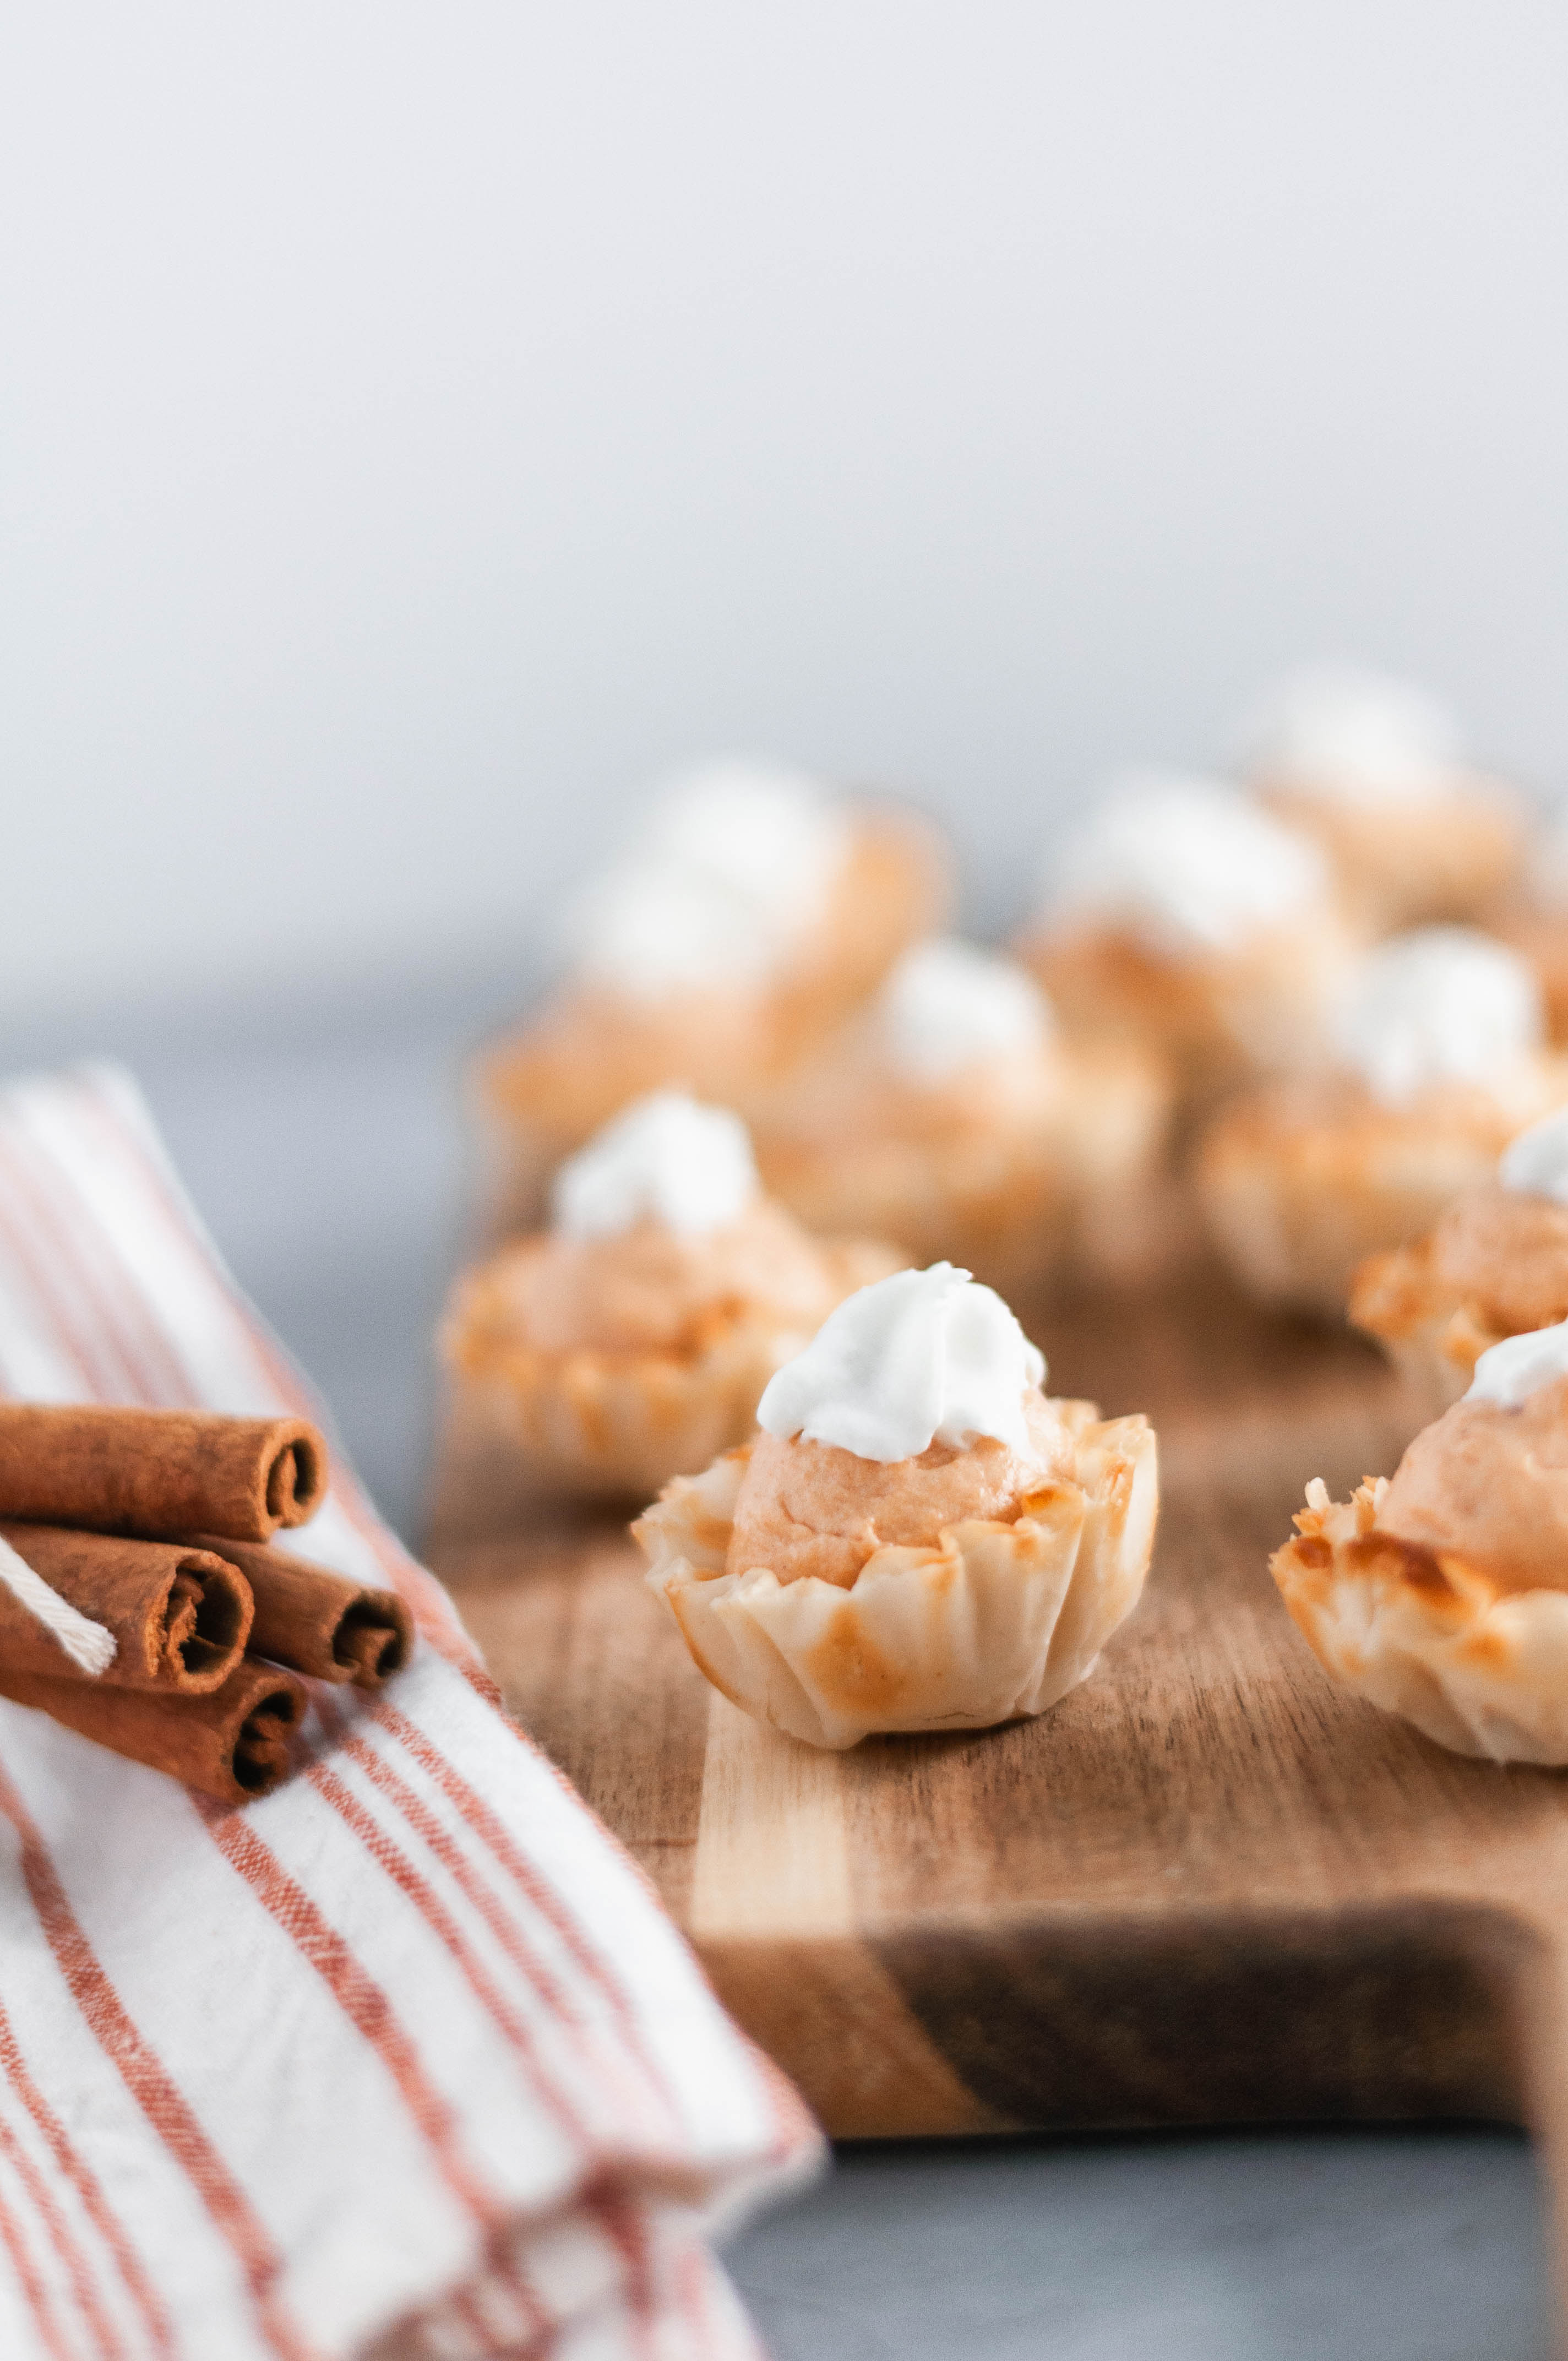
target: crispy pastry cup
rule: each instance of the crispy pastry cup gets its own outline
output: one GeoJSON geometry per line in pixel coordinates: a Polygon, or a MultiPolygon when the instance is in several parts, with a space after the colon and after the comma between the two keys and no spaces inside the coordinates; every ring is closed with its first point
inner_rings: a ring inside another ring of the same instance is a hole
{"type": "Polygon", "coordinates": [[[1568,1099],[1568,1060],[1541,1055],[1522,1071],[1504,1100],[1470,1085],[1443,1085],[1405,1107],[1382,1106],[1344,1082],[1268,1085],[1223,1108],[1203,1137],[1195,1168],[1199,1201],[1213,1243],[1247,1289],[1261,1301],[1343,1315],[1357,1268],[1369,1257],[1420,1236],[1454,1198],[1494,1179],[1498,1156],[1519,1129],[1568,1099]]]}
{"type": "Polygon", "coordinates": [[[1059,1404],[1077,1442],[1074,1477],[1025,1497],[1014,1522],[973,1519],[942,1530],[932,1547],[883,1546],[846,1588],[810,1576],[783,1585],[770,1569],[725,1570],[734,1509],[750,1446],[729,1451],[698,1477],[674,1481],[631,1530],[651,1560],[647,1579],[670,1608],[698,1670],[739,1708],[809,1745],[843,1751],[873,1733],[976,1730],[1041,1713],[1088,1675],[1106,1641],[1138,1601],[1151,1555],[1158,1499],[1157,1436],[1141,1415],[1101,1422],[1091,1403],[1059,1404]]]}
{"type": "Polygon", "coordinates": [[[1456,1554],[1427,1548],[1379,1529],[1375,1521],[1386,1479],[1363,1484],[1348,1502],[1332,1503],[1321,1487],[1310,1488],[1308,1508],[1295,1518],[1299,1533],[1272,1557],[1269,1566],[1290,1614],[1330,1675],[1453,1752],[1499,1762],[1568,1764],[1568,1592],[1541,1588],[1503,1592],[1456,1554]]]}
{"type": "MultiPolygon", "coordinates": [[[[443,1348],[455,1379],[458,1408],[486,1436],[508,1448],[544,1486],[585,1497],[644,1498],[676,1475],[692,1473],[753,1432],[758,1400],[775,1369],[810,1342],[811,1329],[791,1326],[762,1307],[718,1307],[688,1348],[540,1348],[518,1334],[499,1271],[514,1246],[459,1280],[443,1333],[443,1348]]],[[[905,1257],[877,1240],[820,1240],[836,1301],[903,1267],[905,1257]]]]}
{"type": "Polygon", "coordinates": [[[1369,1257],[1354,1271],[1347,1312],[1352,1324],[1376,1339],[1398,1369],[1430,1423],[1468,1390],[1479,1356],[1505,1335],[1487,1323],[1479,1306],[1441,1287],[1433,1272],[1430,1239],[1424,1238],[1369,1257]]]}

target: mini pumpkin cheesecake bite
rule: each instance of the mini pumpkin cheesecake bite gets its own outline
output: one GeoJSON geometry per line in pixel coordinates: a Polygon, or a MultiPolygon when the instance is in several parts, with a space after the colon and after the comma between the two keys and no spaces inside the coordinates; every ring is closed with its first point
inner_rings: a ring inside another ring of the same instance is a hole
{"type": "Polygon", "coordinates": [[[1319,666],[1292,673],[1259,702],[1241,730],[1241,763],[1250,785],[1281,818],[1317,840],[1332,862],[1346,907],[1371,933],[1383,933],[1423,921],[1475,919],[1519,871],[1526,842],[1527,807],[1517,791],[1467,760],[1452,715],[1421,690],[1376,673],[1347,666],[1319,666]]]}
{"type": "Polygon", "coordinates": [[[674,1480],[632,1529],[650,1561],[648,1581],[670,1607],[697,1668],[739,1708],[809,1744],[844,1750],[872,1733],[974,1730],[1043,1712],[1091,1673],[1101,1648],[1138,1600],[1151,1554],[1157,1506],[1157,1437],[1142,1416],[1102,1422],[1093,1404],[1046,1399],[1044,1362],[1002,1300],[950,1264],[867,1286],[831,1314],[806,1350],[778,1371],[762,1398],[755,1439],[717,1459],[700,1477],[674,1480]]]}
{"type": "Polygon", "coordinates": [[[1168,1077],[1149,1054],[1124,1042],[1066,1038],[1044,992],[1022,965],[952,939],[932,939],[904,954],[866,1011],[759,1110],[755,1145],[765,1184],[811,1228],[864,1230],[896,1240],[916,1262],[954,1255],[988,1281],[1015,1290],[1073,1257],[1111,1262],[1144,1230],[1156,1198],[1172,1096],[1168,1077]]]}
{"type": "Polygon", "coordinates": [[[1135,1040],[1164,1057],[1197,1097],[1260,1071],[1296,1068],[1321,1053],[1327,1012],[1352,954],[1321,851],[1232,786],[1216,780],[1150,772],[1125,774],[1051,865],[1042,908],[1021,941],[1020,952],[1073,1027],[1135,1040]]]}
{"type": "Polygon", "coordinates": [[[535,1018],[481,1059],[474,1082],[503,1224],[536,1217],[549,1170],[628,1101],[664,1083],[734,1104],[804,1055],[872,991],[901,951],[937,920],[947,900],[946,857],[932,827],[905,810],[834,796],[818,780],[774,766],[720,761],[679,778],[662,795],[629,851],[568,906],[563,927],[567,969],[535,1018]]]}
{"type": "Polygon", "coordinates": [[[677,1472],[694,1470],[751,1431],[758,1400],[770,1378],[847,1293],[900,1266],[898,1249],[870,1240],[814,1238],[760,1191],[746,1128],[734,1115],[664,1092],[634,1103],[556,1174],[550,1227],[511,1243],[457,1283],[443,1330],[443,1347],[465,1416],[509,1447],[543,1485],[587,1495],[644,1495],[677,1472]]]}
{"type": "Polygon", "coordinates": [[[1369,1258],[1355,1272],[1348,1305],[1351,1321],[1380,1342],[1432,1417],[1459,1399],[1470,1384],[1480,1355],[1509,1336],[1552,1326],[1568,1317],[1568,1108],[1561,1108],[1524,1132],[1504,1151],[1494,1180],[1458,1196],[1420,1239],[1369,1258]]]}
{"type": "Polygon", "coordinates": [[[1402,1716],[1441,1744],[1465,1754],[1546,1764],[1568,1763],[1568,1323],[1508,1339],[1482,1355],[1467,1394],[1412,1441],[1392,1478],[1369,1479],[1347,1502],[1332,1503],[1321,1483],[1310,1486],[1295,1537],[1270,1562],[1288,1609],[1329,1673],[1385,1709],[1402,1716]]]}
{"type": "Polygon", "coordinates": [[[1199,1199],[1215,1246],[1259,1300],[1337,1315],[1344,1310],[1356,1268],[1370,1256],[1421,1235],[1460,1194],[1491,1180],[1501,1151],[1520,1128],[1568,1099],[1568,1062],[1544,1050],[1539,992],[1526,965],[1511,950],[1469,929],[1418,928],[1367,953],[1338,1014],[1336,1069],[1249,1093],[1223,1111],[1203,1138],[1196,1168],[1199,1199]]]}

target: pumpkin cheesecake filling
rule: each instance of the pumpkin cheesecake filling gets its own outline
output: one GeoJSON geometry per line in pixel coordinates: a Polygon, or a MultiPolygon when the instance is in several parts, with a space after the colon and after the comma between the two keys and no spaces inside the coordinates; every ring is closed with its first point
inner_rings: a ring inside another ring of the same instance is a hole
{"type": "Polygon", "coordinates": [[[760,1198],[726,1224],[701,1236],[685,1235],[648,1217],[620,1235],[579,1237],[551,1230],[515,1251],[506,1271],[504,1288],[521,1331],[542,1351],[562,1351],[579,1346],[609,1351],[661,1349],[682,1352],[696,1350],[716,1322],[750,1309],[773,1316],[791,1331],[815,1328],[842,1291],[818,1242],[808,1236],[783,1209],[760,1198]]]}
{"type": "Polygon", "coordinates": [[[1493,1184],[1462,1197],[1441,1216],[1431,1235],[1431,1269],[1434,1285],[1454,1300],[1472,1302],[1488,1327],[1501,1336],[1548,1325],[1568,1314],[1568,1206],[1493,1184]]]}
{"type": "Polygon", "coordinates": [[[1414,1439],[1383,1493],[1376,1514],[1379,1528],[1458,1559],[1500,1590],[1568,1589],[1568,1376],[1541,1387],[1516,1404],[1468,1395],[1414,1439]]]}
{"type": "Polygon", "coordinates": [[[871,1460],[832,1444],[761,1433],[752,1446],[736,1503],[726,1565],[734,1574],[757,1566],[769,1568],[782,1584],[810,1576],[848,1588],[872,1556],[883,1546],[935,1547],[943,1531],[971,1518],[1014,1522],[1029,1495],[1072,1475],[1073,1440],[1056,1408],[1036,1391],[1022,1398],[1028,1441],[1025,1449],[983,1434],[964,1448],[935,1442],[917,1455],[891,1463],[871,1460]]]}

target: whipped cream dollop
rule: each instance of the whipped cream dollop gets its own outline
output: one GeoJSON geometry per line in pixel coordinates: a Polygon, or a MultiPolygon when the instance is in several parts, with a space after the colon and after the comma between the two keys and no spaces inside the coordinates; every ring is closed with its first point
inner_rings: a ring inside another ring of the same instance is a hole
{"type": "Polygon", "coordinates": [[[1406,1104],[1428,1086],[1453,1082],[1488,1086],[1542,1042],[1543,1022],[1541,990],[1527,962],[1505,946],[1470,928],[1438,926],[1410,930],[1378,946],[1360,962],[1334,1017],[1335,1045],[1343,1060],[1362,1077],[1375,1096],[1388,1105],[1406,1104]]]}
{"type": "Polygon", "coordinates": [[[1549,1115],[1519,1135],[1503,1153],[1498,1165],[1498,1180],[1508,1191],[1543,1196],[1560,1204],[1568,1205],[1568,1105],[1549,1115]]]}
{"type": "Polygon", "coordinates": [[[1124,927],[1157,950],[1184,957],[1233,950],[1273,924],[1308,911],[1327,891],[1327,866],[1320,848],[1276,820],[1239,789],[1221,780],[1156,771],[1125,772],[1112,783],[1102,805],[1065,848],[1046,891],[1047,915],[1091,916],[1124,927]]]}
{"type": "Polygon", "coordinates": [[[1451,789],[1464,755],[1454,719],[1442,706],[1415,686],[1348,664],[1302,667],[1288,675],[1254,708],[1239,732],[1239,754],[1248,774],[1275,785],[1356,803],[1422,801],[1451,789]]]}
{"type": "Polygon", "coordinates": [[[616,869],[581,893],[568,912],[564,932],[571,964],[578,977],[635,1001],[655,1002],[688,992],[760,985],[777,964],[777,947],[754,921],[746,902],[673,862],[647,861],[616,869]]]}
{"type": "Polygon", "coordinates": [[[699,766],[666,784],[624,858],[570,906],[563,932],[576,972],[634,998],[655,999],[685,990],[760,983],[773,972],[824,912],[846,856],[853,825],[818,780],[782,766],[727,759],[699,766]]]}
{"type": "Polygon", "coordinates": [[[919,1455],[935,1442],[963,1449],[986,1435],[1022,1453],[1030,1448],[1022,1401],[1026,1389],[1043,1382],[1046,1364],[1002,1298],[963,1270],[943,1261],[923,1270],[905,1270],[857,1291],[832,1312],[806,1349],[774,1373],[758,1406],[759,1424],[769,1433],[832,1444],[869,1460],[891,1462],[919,1455]]]}
{"type": "Polygon", "coordinates": [[[951,938],[935,938],[910,950],[898,961],[881,989],[876,1013],[890,1063],[901,1076],[920,1086],[937,1086],[980,1064],[1037,1053],[1053,1030],[1053,1013],[1045,994],[1027,972],[1015,962],[951,938]]]}
{"type": "Polygon", "coordinates": [[[758,1180],[747,1127],[729,1110],[701,1105],[679,1091],[659,1091],[630,1104],[557,1170],[552,1189],[553,1224],[562,1235],[581,1239],[620,1235],[650,1218],[684,1236],[700,1236],[737,1221],[758,1194],[758,1180]]]}
{"type": "Polygon", "coordinates": [[[1508,1337],[1483,1352],[1476,1360],[1474,1379],[1464,1399],[1489,1401],[1507,1407],[1518,1407],[1537,1390],[1568,1375],[1568,1320],[1550,1327],[1508,1337]]]}
{"type": "Polygon", "coordinates": [[[646,850],[750,900],[776,925],[795,928],[819,916],[846,852],[851,824],[818,778],[783,765],[729,757],[702,764],[667,783],[646,824],[646,850]]]}

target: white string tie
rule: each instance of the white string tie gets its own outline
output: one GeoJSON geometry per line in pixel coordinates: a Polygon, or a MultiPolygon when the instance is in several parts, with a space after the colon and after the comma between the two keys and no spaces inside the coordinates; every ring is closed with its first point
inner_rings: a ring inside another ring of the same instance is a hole
{"type": "Polygon", "coordinates": [[[25,1609],[54,1637],[67,1656],[83,1671],[95,1678],[106,1671],[115,1658],[117,1644],[114,1635],[102,1625],[84,1616],[49,1585],[7,1542],[0,1538],[0,1580],[25,1609]]]}

